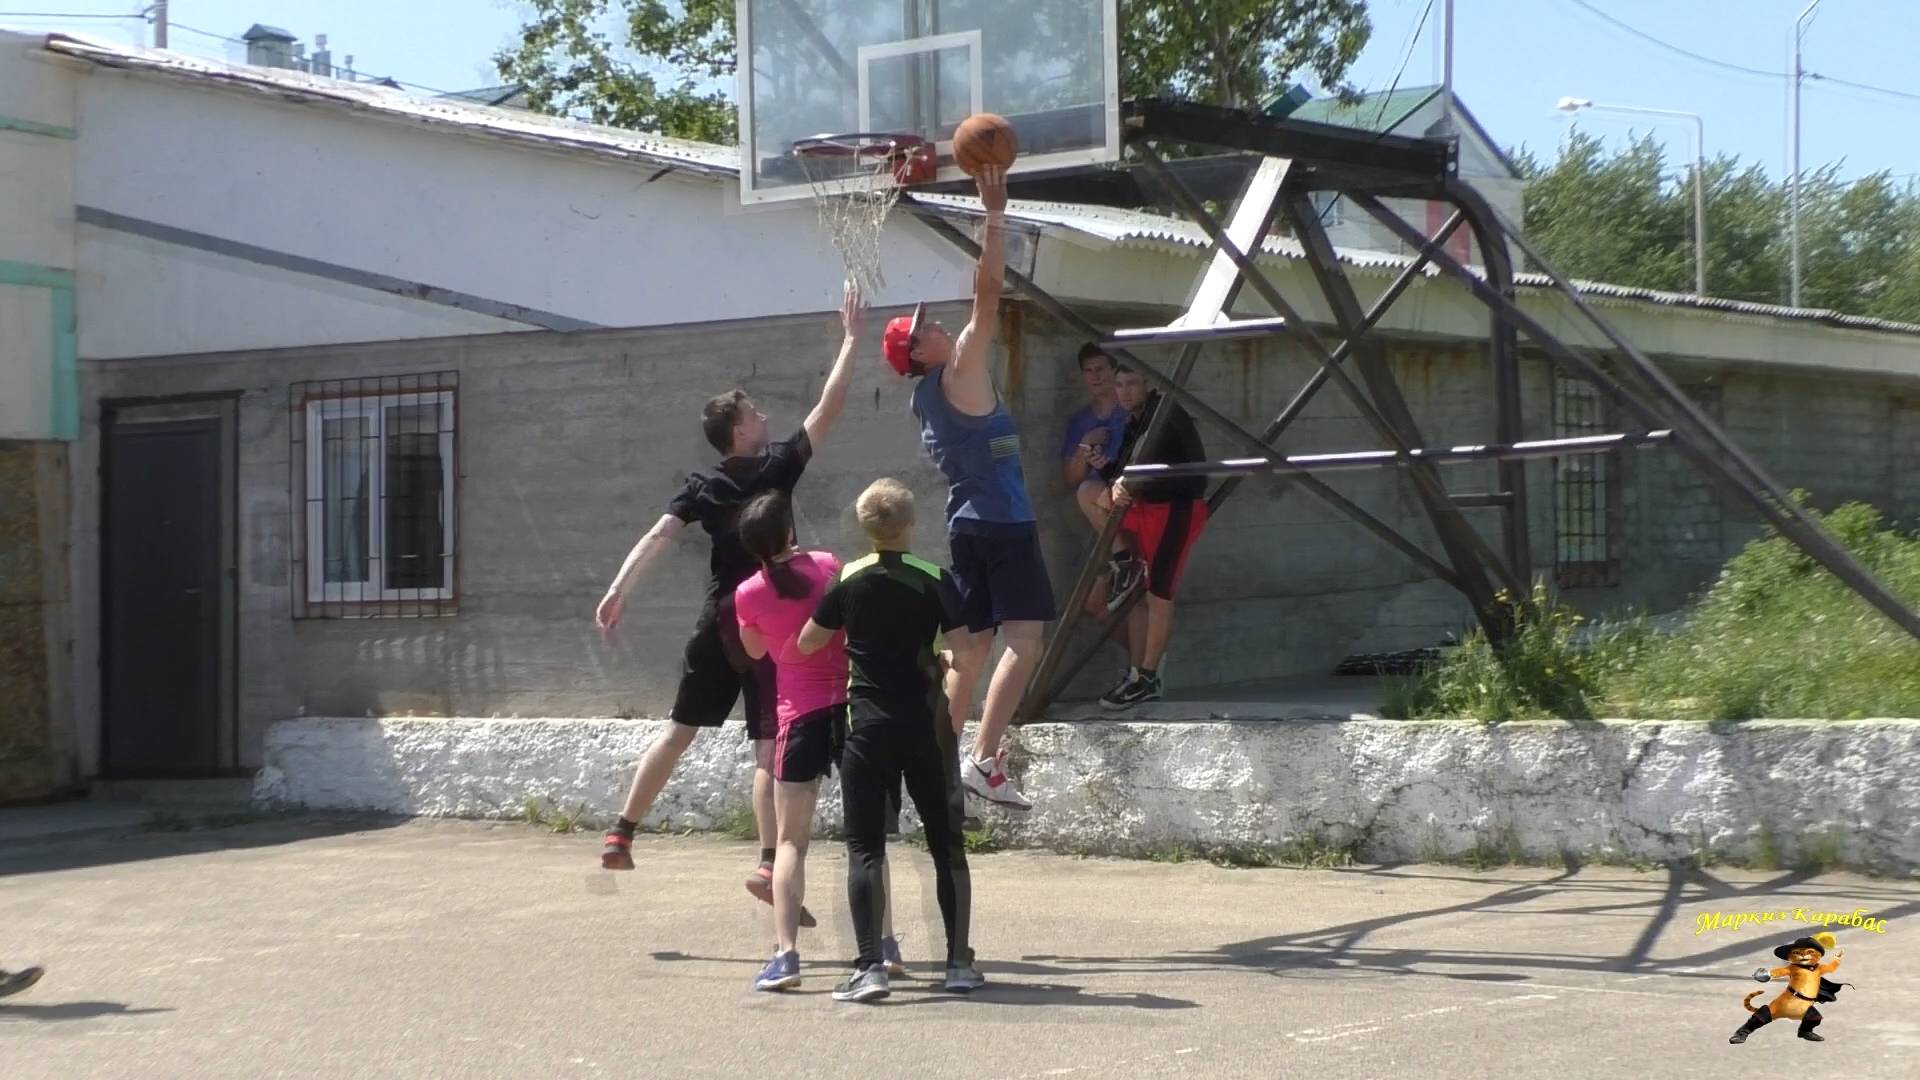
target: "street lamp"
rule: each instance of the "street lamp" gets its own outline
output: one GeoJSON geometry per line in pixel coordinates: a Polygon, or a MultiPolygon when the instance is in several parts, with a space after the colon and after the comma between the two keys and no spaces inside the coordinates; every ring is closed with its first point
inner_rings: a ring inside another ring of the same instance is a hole
{"type": "Polygon", "coordinates": [[[1793,47],[1791,161],[1790,169],[1791,206],[1790,243],[1790,305],[1796,308],[1801,306],[1800,188],[1800,152],[1801,88],[1804,76],[1801,59],[1801,46],[1805,23],[1823,0],[1812,0],[1795,21],[1793,47]]]}
{"type": "Polygon", "coordinates": [[[1693,148],[1695,188],[1694,197],[1695,235],[1694,239],[1696,271],[1695,291],[1697,295],[1707,296],[1707,268],[1704,153],[1704,121],[1699,115],[1680,111],[1599,104],[1583,98],[1562,97],[1555,107],[1561,112],[1574,113],[1585,109],[1686,119],[1694,123],[1693,148]]]}

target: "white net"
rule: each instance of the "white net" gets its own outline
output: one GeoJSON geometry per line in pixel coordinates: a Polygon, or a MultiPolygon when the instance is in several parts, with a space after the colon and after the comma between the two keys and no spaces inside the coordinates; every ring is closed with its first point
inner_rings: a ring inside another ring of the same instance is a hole
{"type": "Polygon", "coordinates": [[[820,224],[841,258],[847,279],[857,284],[867,298],[877,297],[885,283],[882,265],[882,238],[887,218],[900,197],[902,175],[919,148],[885,137],[852,136],[804,141],[794,151],[811,185],[820,224]]]}

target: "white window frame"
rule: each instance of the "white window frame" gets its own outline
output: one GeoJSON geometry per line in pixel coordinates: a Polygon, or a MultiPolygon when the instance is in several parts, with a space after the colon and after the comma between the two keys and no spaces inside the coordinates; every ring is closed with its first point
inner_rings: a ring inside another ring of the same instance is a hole
{"type": "Polygon", "coordinates": [[[342,604],[453,599],[457,534],[454,448],[458,419],[452,390],[402,392],[341,398],[318,398],[306,402],[307,566],[307,599],[312,604],[342,604]],[[385,519],[383,498],[386,468],[386,417],[392,408],[438,403],[449,419],[438,435],[443,474],[442,510],[446,524],[447,553],[443,563],[443,585],[439,588],[384,588],[385,519]],[[324,422],[358,417],[372,419],[377,454],[370,459],[368,470],[368,580],[361,582],[326,582],[326,514],[324,462],[324,422]]]}

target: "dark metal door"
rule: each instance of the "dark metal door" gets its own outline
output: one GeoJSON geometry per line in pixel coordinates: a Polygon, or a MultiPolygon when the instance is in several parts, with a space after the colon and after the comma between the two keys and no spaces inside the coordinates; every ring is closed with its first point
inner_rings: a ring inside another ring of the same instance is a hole
{"type": "Polygon", "coordinates": [[[218,770],[221,672],[221,428],[217,419],[109,425],[105,433],[103,546],[104,690],[103,772],[115,777],[211,774],[218,770]]]}

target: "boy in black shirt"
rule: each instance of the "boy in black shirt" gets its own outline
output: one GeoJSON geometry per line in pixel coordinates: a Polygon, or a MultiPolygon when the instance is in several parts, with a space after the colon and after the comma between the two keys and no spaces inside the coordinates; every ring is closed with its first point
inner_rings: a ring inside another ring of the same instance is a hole
{"type": "MultiPolygon", "coordinates": [[[[900,482],[885,478],[868,487],[855,507],[875,554],[848,564],[796,641],[801,652],[814,653],[844,628],[849,662],[849,727],[840,756],[840,775],[849,859],[849,899],[860,953],[852,976],[834,991],[835,1000],[863,1002],[885,997],[890,992],[881,949],[881,914],[886,908],[884,861],[890,795],[903,781],[921,819],[937,877],[937,893],[948,937],[945,989],[964,993],[984,985],[967,944],[971,883],[963,846],[964,793],[958,771],[958,750],[938,664],[939,637],[966,634],[959,590],[947,572],[910,554],[914,496],[900,482]]],[[[951,650],[957,664],[969,654],[962,640],[951,650]]]]}
{"type": "MultiPolygon", "coordinates": [[[[1124,511],[1121,539],[1139,554],[1137,559],[1126,555],[1116,558],[1111,603],[1115,608],[1144,577],[1148,592],[1145,605],[1137,605],[1129,615],[1126,638],[1132,667],[1122,681],[1100,700],[1103,708],[1115,711],[1162,697],[1159,671],[1172,631],[1175,597],[1187,560],[1208,520],[1207,481],[1203,476],[1141,481],[1113,480],[1106,506],[1124,511]]],[[[1206,450],[1192,417],[1175,402],[1154,441],[1143,448],[1134,464],[1180,464],[1206,461],[1206,450]]],[[[1149,390],[1140,374],[1116,364],[1115,394],[1130,415],[1122,447],[1109,468],[1111,481],[1143,436],[1161,396],[1149,390]]]]}
{"type": "MultiPolygon", "coordinates": [[[[772,867],[775,833],[771,763],[775,734],[773,661],[752,662],[741,647],[733,602],[735,588],[760,568],[738,537],[736,522],[740,509],[755,496],[771,490],[791,496],[815,449],[839,419],[849,390],[864,307],[858,288],[849,284],[840,310],[845,338],[820,397],[801,429],[785,440],[771,440],[767,418],[743,391],[735,390],[708,401],[703,414],[703,433],[724,459],[712,471],[695,471],[652,529],[635,544],[598,607],[595,623],[609,636],[621,620],[626,596],[643,572],[688,524],[699,523],[711,539],[710,575],[702,611],[684,650],[681,676],[667,732],[650,747],[639,764],[621,817],[604,839],[602,866],[612,870],[632,870],[631,844],[636,830],[700,728],[719,728],[744,694],[747,732],[756,752],[753,804],[761,841],[761,863],[745,882],[749,891],[764,903],[772,903],[772,867]]],[[[803,908],[801,926],[816,925],[803,908]]]]}

